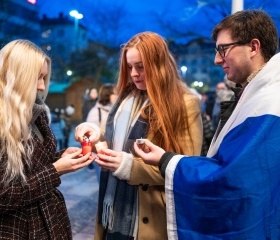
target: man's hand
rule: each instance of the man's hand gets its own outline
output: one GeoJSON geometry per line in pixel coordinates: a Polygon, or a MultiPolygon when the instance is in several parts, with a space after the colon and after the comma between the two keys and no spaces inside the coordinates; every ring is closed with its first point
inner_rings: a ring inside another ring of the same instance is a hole
{"type": "Polygon", "coordinates": [[[137,142],[134,143],[134,148],[139,157],[141,157],[143,161],[147,164],[152,165],[158,165],[160,159],[165,152],[163,149],[155,145],[148,140],[147,139],[143,139],[144,141],[145,147],[143,147],[143,144],[137,144],[137,142]]]}

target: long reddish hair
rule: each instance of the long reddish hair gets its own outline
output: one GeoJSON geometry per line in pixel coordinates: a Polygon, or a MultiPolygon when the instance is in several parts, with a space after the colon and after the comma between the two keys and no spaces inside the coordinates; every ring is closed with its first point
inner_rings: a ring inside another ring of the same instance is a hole
{"type": "Polygon", "coordinates": [[[156,144],[167,150],[182,153],[183,151],[178,143],[178,137],[185,133],[187,127],[186,114],[187,109],[186,109],[183,96],[186,94],[191,94],[186,85],[182,80],[178,71],[176,62],[169,50],[166,41],[159,35],[152,32],[144,32],[136,35],[129,40],[122,48],[120,59],[120,69],[117,86],[117,91],[120,96],[129,91],[135,94],[140,92],[132,82],[126,58],[127,49],[134,48],[138,49],[141,56],[145,74],[147,93],[150,103],[142,110],[142,116],[149,120],[150,127],[149,131],[153,133],[156,144]]]}

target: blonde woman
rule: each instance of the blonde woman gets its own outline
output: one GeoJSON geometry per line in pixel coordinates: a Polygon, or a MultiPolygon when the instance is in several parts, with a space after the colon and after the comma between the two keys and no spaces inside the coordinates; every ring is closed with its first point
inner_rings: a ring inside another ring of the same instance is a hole
{"type": "MultiPolygon", "coordinates": [[[[120,68],[117,85],[117,92],[118,98],[107,119],[105,137],[110,149],[102,149],[104,154],[98,154],[96,161],[104,169],[108,169],[101,173],[99,200],[99,207],[95,235],[95,239],[135,239],[142,240],[167,239],[167,230],[164,185],[164,180],[157,167],[146,165],[140,158],[136,156],[133,147],[134,139],[147,138],[163,148],[189,155],[200,155],[202,140],[202,127],[200,107],[200,101],[197,96],[190,92],[180,77],[176,63],[168,48],[166,41],[158,34],[151,32],[143,32],[132,37],[122,48],[120,60],[120,68]]],[[[90,136],[93,141],[97,141],[98,129],[88,123],[83,123],[76,128],[76,139],[81,141],[84,135],[90,136]]]]}
{"type": "Polygon", "coordinates": [[[80,148],[69,148],[63,152],[56,153],[56,143],[55,138],[50,129],[47,108],[44,103],[50,79],[51,67],[51,59],[34,44],[26,40],[14,40],[3,47],[0,52],[0,173],[0,237],[6,239],[72,239],[71,228],[63,196],[57,189],[61,182],[59,175],[74,171],[89,164],[93,160],[89,160],[89,154],[82,156],[80,148]]]}

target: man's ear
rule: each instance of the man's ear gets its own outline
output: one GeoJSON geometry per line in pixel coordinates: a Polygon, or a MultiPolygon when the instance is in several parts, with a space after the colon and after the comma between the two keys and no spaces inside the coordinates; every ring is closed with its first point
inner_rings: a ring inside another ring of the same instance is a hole
{"type": "Polygon", "coordinates": [[[252,38],[250,45],[251,43],[251,46],[252,52],[256,52],[255,53],[259,51],[261,47],[260,41],[258,39],[254,38],[253,40],[252,38]]]}

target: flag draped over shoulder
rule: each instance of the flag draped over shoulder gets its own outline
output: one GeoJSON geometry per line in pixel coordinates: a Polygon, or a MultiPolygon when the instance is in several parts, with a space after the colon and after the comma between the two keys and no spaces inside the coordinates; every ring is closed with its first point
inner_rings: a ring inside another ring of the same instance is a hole
{"type": "Polygon", "coordinates": [[[276,54],[251,81],[245,89],[234,111],[217,138],[212,144],[206,157],[190,157],[175,155],[170,161],[166,170],[166,190],[168,225],[168,239],[209,240],[221,239],[226,240],[249,240],[280,239],[280,54],[276,54]]]}

